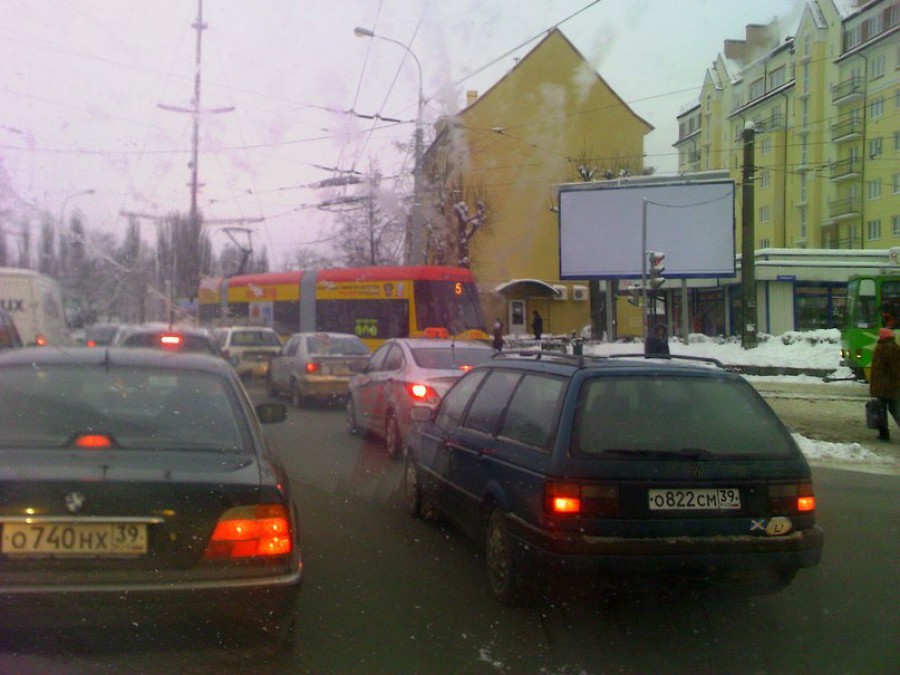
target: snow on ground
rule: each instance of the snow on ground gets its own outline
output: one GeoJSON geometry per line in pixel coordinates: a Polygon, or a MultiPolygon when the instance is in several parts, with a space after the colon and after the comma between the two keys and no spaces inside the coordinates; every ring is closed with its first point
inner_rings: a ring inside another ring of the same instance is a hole
{"type": "MultiPolygon", "coordinates": [[[[789,332],[779,336],[760,335],[758,347],[744,350],[738,338],[715,338],[694,334],[690,335],[687,345],[675,339],[670,341],[670,352],[674,354],[714,358],[726,365],[741,365],[828,369],[832,370],[831,377],[839,379],[852,377],[849,368],[840,366],[840,332],[836,329],[824,329],[807,332],[789,332]]],[[[893,457],[879,454],[857,443],[834,443],[814,440],[795,433],[794,437],[809,460],[814,463],[837,464],[865,470],[894,472],[900,469],[893,457]]],[[[644,346],[640,341],[587,344],[584,353],[594,355],[641,353],[644,346]]],[[[821,377],[801,376],[748,377],[749,380],[778,380],[796,382],[821,382],[821,377]]]]}

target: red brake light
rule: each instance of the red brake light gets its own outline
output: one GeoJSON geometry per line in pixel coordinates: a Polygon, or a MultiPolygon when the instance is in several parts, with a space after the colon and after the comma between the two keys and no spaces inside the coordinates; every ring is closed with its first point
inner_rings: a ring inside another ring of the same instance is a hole
{"type": "Polygon", "coordinates": [[[97,449],[110,448],[114,445],[109,435],[105,434],[90,434],[87,433],[78,435],[73,442],[74,447],[92,449],[97,449]]]}
{"type": "Polygon", "coordinates": [[[550,481],[545,484],[544,499],[545,509],[552,514],[577,514],[581,512],[581,485],[578,483],[571,483],[550,481]]]}
{"type": "Polygon", "coordinates": [[[812,513],[815,509],[815,500],[812,482],[808,482],[769,485],[769,508],[772,513],[781,514],[812,513]]]}
{"type": "Polygon", "coordinates": [[[164,334],[160,336],[160,340],[161,344],[167,347],[177,347],[181,345],[182,341],[181,336],[174,334],[164,334]]]}
{"type": "Polygon", "coordinates": [[[427,327],[424,332],[424,336],[427,338],[434,338],[445,339],[450,337],[449,331],[443,327],[427,327]]]}
{"type": "Polygon", "coordinates": [[[247,558],[277,556],[289,554],[292,549],[292,540],[288,515],[286,507],[280,504],[237,507],[227,510],[219,519],[204,553],[204,559],[247,558]]]}
{"type": "Polygon", "coordinates": [[[313,374],[319,372],[320,368],[320,364],[313,362],[307,362],[305,368],[306,374],[313,374]]]}
{"type": "Polygon", "coordinates": [[[96,347],[96,342],[93,340],[88,340],[86,344],[87,347],[96,347]]]}
{"type": "Polygon", "coordinates": [[[433,388],[427,385],[419,383],[410,383],[406,386],[409,396],[417,402],[427,403],[432,402],[436,402],[439,400],[439,396],[433,388]]]}
{"type": "Polygon", "coordinates": [[[458,369],[464,372],[467,372],[473,368],[473,366],[469,365],[460,365],[458,369]]]}
{"type": "Polygon", "coordinates": [[[45,335],[41,334],[37,334],[35,338],[35,342],[36,346],[46,346],[47,344],[47,339],[45,335]]]}

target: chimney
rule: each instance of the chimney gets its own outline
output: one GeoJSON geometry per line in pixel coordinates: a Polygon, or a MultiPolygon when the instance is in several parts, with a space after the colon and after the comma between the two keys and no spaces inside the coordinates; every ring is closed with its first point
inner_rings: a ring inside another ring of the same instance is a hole
{"type": "Polygon", "coordinates": [[[727,59],[743,64],[746,59],[746,42],[742,40],[737,40],[729,39],[724,41],[724,54],[727,59]]]}
{"type": "Polygon", "coordinates": [[[467,107],[473,104],[478,97],[478,92],[475,90],[467,90],[466,95],[466,105],[467,107]]]}

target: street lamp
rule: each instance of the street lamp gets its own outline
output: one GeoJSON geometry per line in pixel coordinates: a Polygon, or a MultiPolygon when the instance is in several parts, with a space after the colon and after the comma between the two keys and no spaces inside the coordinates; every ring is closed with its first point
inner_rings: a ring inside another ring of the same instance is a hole
{"type": "Polygon", "coordinates": [[[70,200],[77,197],[87,195],[91,195],[95,193],[95,189],[88,189],[86,190],[80,191],[69,195],[63,199],[60,209],[60,216],[59,218],[60,226],[63,230],[65,227],[65,207],[70,200]]]}
{"type": "Polygon", "coordinates": [[[417,112],[415,124],[413,187],[414,195],[411,222],[407,237],[406,264],[421,265],[425,263],[424,221],[421,206],[422,178],[423,130],[422,126],[424,102],[423,89],[423,77],[421,65],[417,57],[410,47],[399,41],[391,38],[379,35],[368,29],[360,27],[356,27],[353,32],[358,37],[376,38],[392,43],[401,47],[411,56],[417,67],[418,73],[418,95],[417,112]]]}

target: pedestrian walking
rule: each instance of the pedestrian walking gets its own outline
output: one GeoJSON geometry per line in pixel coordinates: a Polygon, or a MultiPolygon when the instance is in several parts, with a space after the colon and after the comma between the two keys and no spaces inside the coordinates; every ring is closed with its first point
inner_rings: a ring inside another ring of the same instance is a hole
{"type": "Polygon", "coordinates": [[[540,340],[543,332],[543,320],[541,316],[537,310],[533,311],[531,327],[533,331],[535,340],[540,340]]]}
{"type": "Polygon", "coordinates": [[[884,441],[890,440],[890,433],[888,423],[888,412],[900,428],[900,347],[895,338],[893,331],[888,328],[880,328],[878,335],[878,340],[873,355],[871,367],[869,392],[871,396],[878,399],[882,405],[882,425],[878,428],[879,434],[877,438],[884,441]]]}
{"type": "Polygon", "coordinates": [[[664,323],[660,322],[654,326],[652,334],[648,335],[645,344],[645,355],[670,355],[667,332],[667,328],[664,323]]]}
{"type": "Polygon", "coordinates": [[[502,351],[503,345],[503,324],[498,316],[492,327],[492,346],[497,352],[502,351]]]}

